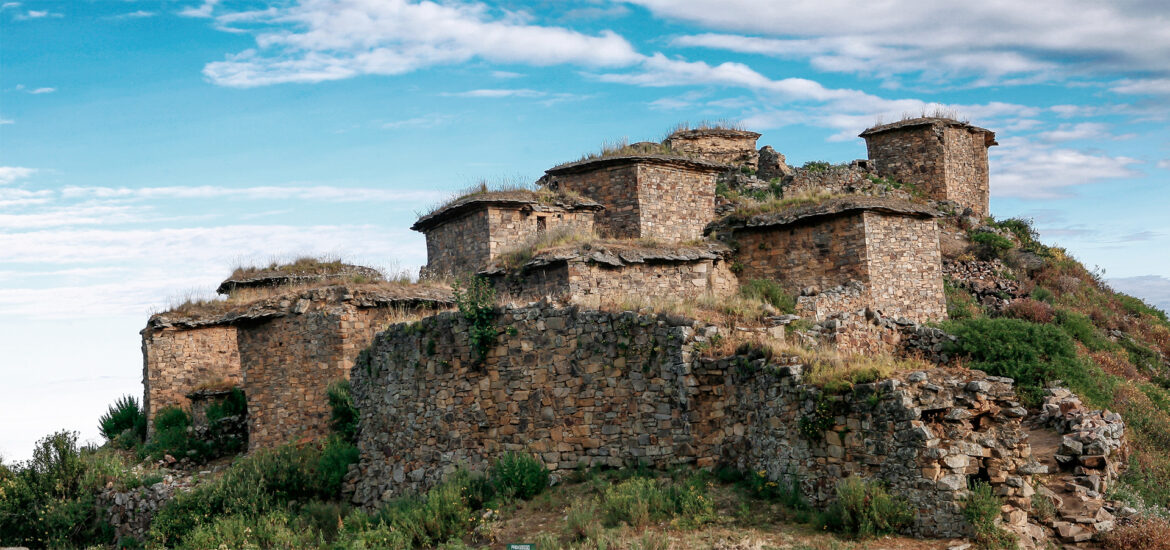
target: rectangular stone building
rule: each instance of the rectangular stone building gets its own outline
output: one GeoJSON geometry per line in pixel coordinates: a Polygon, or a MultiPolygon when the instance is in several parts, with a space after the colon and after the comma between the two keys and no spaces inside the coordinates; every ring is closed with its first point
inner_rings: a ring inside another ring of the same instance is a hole
{"type": "Polygon", "coordinates": [[[705,225],[714,219],[715,176],[726,168],[706,161],[659,155],[605,157],[564,164],[546,171],[545,183],[550,189],[580,194],[601,204],[606,208],[595,216],[595,229],[605,237],[620,238],[646,238],[669,242],[681,242],[701,238],[705,225]]]}
{"type": "Polygon", "coordinates": [[[951,119],[930,117],[923,117],[872,127],[859,135],[866,140],[869,159],[874,161],[879,175],[904,182],[919,185],[931,199],[954,201],[972,210],[977,217],[989,215],[989,194],[988,147],[997,145],[994,132],[951,119]]]}
{"type": "Polygon", "coordinates": [[[566,229],[586,233],[593,233],[595,213],[603,209],[601,205],[585,198],[522,190],[477,193],[454,201],[419,219],[411,228],[426,235],[428,262],[421,270],[421,278],[439,278],[459,276],[480,271],[501,253],[534,238],[547,231],[566,229]]]}
{"type": "MultiPolygon", "coordinates": [[[[904,317],[916,321],[945,319],[945,309],[938,230],[933,211],[920,205],[898,200],[858,196],[837,199],[731,222],[732,237],[738,246],[735,259],[742,269],[740,279],[774,279],[793,289],[807,289],[806,294],[815,294],[856,283],[861,284],[861,293],[833,291],[827,294],[835,304],[852,309],[872,307],[887,316],[904,317]]],[[[818,319],[833,312],[818,306],[818,319]]]]}
{"type": "Polygon", "coordinates": [[[325,437],[329,432],[330,411],[325,390],[331,382],[348,377],[354,360],[381,329],[421,309],[430,310],[451,304],[450,290],[437,287],[386,284],[377,289],[332,285],[283,293],[226,311],[218,311],[198,318],[188,314],[165,313],[152,316],[143,334],[145,409],[153,435],[153,417],[163,408],[172,406],[189,409],[190,403],[186,396],[204,385],[233,385],[242,388],[247,398],[249,449],[271,447],[292,441],[325,437]]]}
{"type": "Polygon", "coordinates": [[[718,164],[730,166],[749,166],[756,169],[758,162],[756,143],[761,134],[755,132],[725,128],[701,128],[675,131],[663,143],[674,150],[687,156],[718,164]]]}
{"type": "Polygon", "coordinates": [[[571,247],[537,253],[527,264],[513,269],[491,268],[486,272],[501,295],[521,301],[537,301],[545,297],[589,308],[597,308],[603,305],[650,299],[691,300],[704,295],[728,296],[737,292],[738,282],[723,257],[731,251],[718,243],[681,247],[639,248],[628,243],[609,245],[592,243],[581,247],[571,247]]]}

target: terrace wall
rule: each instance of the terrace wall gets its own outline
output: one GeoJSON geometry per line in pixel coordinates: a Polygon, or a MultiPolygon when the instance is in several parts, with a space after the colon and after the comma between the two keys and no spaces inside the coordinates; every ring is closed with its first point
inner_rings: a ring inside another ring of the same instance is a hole
{"type": "Polygon", "coordinates": [[[798,480],[803,493],[817,506],[831,501],[836,481],[849,475],[884,480],[895,494],[908,498],[916,513],[913,533],[935,536],[968,535],[960,505],[971,477],[985,477],[1013,505],[1028,507],[1031,477],[1021,471],[1031,453],[1019,419],[1027,412],[1014,401],[1010,380],[967,371],[933,371],[856,387],[854,392],[831,396],[803,383],[800,364],[766,365],[763,359],[736,356],[716,360],[699,357],[696,345],[708,339],[714,329],[673,317],[559,308],[546,304],[501,310],[496,320],[497,342],[482,363],[473,363],[465,319],[454,313],[439,314],[410,325],[397,325],[382,333],[352,369],[353,394],[361,415],[358,442],[361,460],[347,482],[355,503],[367,507],[400,495],[429,488],[460,465],[479,471],[506,451],[535,454],[556,476],[583,465],[630,466],[640,462],[659,469],[684,464],[707,468],[724,464],[784,481],[798,480]]]}

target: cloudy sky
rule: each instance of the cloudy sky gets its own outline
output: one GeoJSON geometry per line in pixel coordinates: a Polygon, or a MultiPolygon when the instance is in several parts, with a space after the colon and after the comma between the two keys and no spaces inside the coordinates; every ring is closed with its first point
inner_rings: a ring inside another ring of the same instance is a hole
{"type": "Polygon", "coordinates": [[[1000,146],[992,149],[992,210],[998,217],[1033,217],[1045,241],[1065,246],[1089,266],[1101,266],[1118,287],[1170,307],[1170,130],[1170,5],[1161,0],[1042,0],[1018,2],[688,0],[435,2],[389,0],[0,0],[0,437],[0,452],[8,461],[27,457],[36,438],[56,429],[71,428],[96,441],[96,417],[120,394],[142,392],[139,333],[148,314],[180,296],[209,293],[234,265],[302,254],[328,254],[379,267],[416,269],[424,260],[423,240],[406,229],[419,210],[480,179],[534,179],[546,168],[616,139],[657,140],[678,121],[740,120],[797,165],[812,160],[846,161],[866,156],[857,132],[873,124],[942,107],[998,132],[1000,146]]]}

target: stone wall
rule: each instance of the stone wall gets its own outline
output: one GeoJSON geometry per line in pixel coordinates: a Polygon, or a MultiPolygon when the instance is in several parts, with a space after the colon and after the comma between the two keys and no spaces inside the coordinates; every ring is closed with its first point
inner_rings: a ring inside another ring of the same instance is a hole
{"type": "Polygon", "coordinates": [[[596,214],[594,225],[602,236],[615,238],[647,238],[668,242],[681,242],[701,238],[705,225],[714,219],[715,177],[719,167],[709,163],[669,157],[633,157],[629,158],[604,158],[552,169],[548,173],[547,184],[557,190],[577,193],[604,205],[605,209],[596,214]]]}
{"type": "Polygon", "coordinates": [[[945,199],[953,201],[972,209],[976,216],[982,217],[989,215],[989,171],[987,146],[984,133],[960,127],[945,127],[944,132],[946,183],[947,188],[945,199]]]}
{"type": "Polygon", "coordinates": [[[311,303],[300,313],[244,326],[239,328],[239,347],[248,402],[249,449],[271,447],[293,441],[317,439],[328,435],[331,412],[326,397],[327,386],[333,381],[346,378],[358,353],[367,346],[375,334],[401,313],[392,308],[360,308],[347,304],[329,304],[311,303]]]}
{"type": "Polygon", "coordinates": [[[821,218],[802,223],[738,231],[734,235],[739,248],[735,260],[742,266],[741,279],[775,279],[794,289],[813,287],[817,290],[835,287],[853,281],[868,281],[868,275],[865,218],[860,212],[832,218],[821,218]]]}
{"type": "Polygon", "coordinates": [[[852,193],[859,189],[869,187],[871,182],[868,178],[874,173],[865,166],[855,163],[847,165],[836,165],[820,170],[812,170],[805,168],[798,168],[794,170],[791,179],[784,182],[784,192],[786,196],[790,196],[801,193],[817,191],[823,191],[834,194],[843,194],[852,193]]]}
{"type": "Polygon", "coordinates": [[[702,238],[705,226],[714,219],[715,173],[668,165],[643,164],[638,166],[639,237],[669,242],[682,242],[702,238]]]}
{"type": "Polygon", "coordinates": [[[491,250],[489,213],[487,209],[479,209],[426,231],[426,242],[428,263],[422,267],[420,274],[422,278],[443,278],[480,269],[490,261],[492,249],[491,250]]]}
{"type": "Polygon", "coordinates": [[[866,140],[869,159],[874,161],[877,172],[882,176],[917,185],[931,198],[938,200],[950,200],[972,209],[976,216],[986,216],[989,212],[989,184],[987,148],[995,143],[993,132],[951,120],[930,118],[910,120],[873,128],[861,134],[866,140]]]}
{"type": "Polygon", "coordinates": [[[660,298],[672,300],[692,300],[704,295],[727,296],[734,294],[738,287],[736,277],[722,259],[697,259],[689,261],[635,263],[617,266],[604,265],[582,260],[570,260],[526,270],[518,274],[494,277],[493,281],[502,296],[521,301],[535,301],[548,297],[555,300],[592,308],[607,304],[660,298]]]}
{"type": "MultiPolygon", "coordinates": [[[[590,234],[594,232],[594,211],[567,211],[559,209],[489,207],[489,234],[490,255],[489,260],[496,258],[502,253],[531,241],[546,232],[554,231],[575,232],[590,234]]],[[[446,246],[458,248],[466,244],[454,241],[446,246]]],[[[476,265],[476,269],[482,269],[486,264],[476,265]]]]}
{"type": "Polygon", "coordinates": [[[921,372],[875,384],[862,384],[846,395],[826,395],[802,382],[802,366],[780,357],[775,365],[747,357],[701,359],[697,346],[716,335],[719,329],[677,317],[600,312],[541,305],[501,309],[496,321],[497,342],[482,364],[473,363],[464,318],[448,312],[382,332],[355,365],[351,377],[355,402],[361,412],[359,435],[360,462],[346,483],[355,503],[368,506],[411,491],[426,490],[460,465],[480,470],[505,451],[535,453],[557,475],[581,465],[629,466],[641,462],[659,469],[681,464],[709,467],[725,464],[780,480],[797,479],[806,497],[819,506],[831,499],[836,480],[852,475],[885,480],[896,494],[907,497],[917,512],[913,531],[920,535],[953,536],[968,533],[959,508],[970,478],[987,479],[1010,503],[1027,508],[1032,479],[1018,470],[1029,463],[1029,448],[1018,420],[1027,412],[1013,400],[1011,381],[962,370],[921,372]]]}
{"type": "Polygon", "coordinates": [[[887,316],[904,317],[916,322],[944,319],[946,313],[937,223],[933,219],[913,213],[889,212],[880,208],[846,209],[829,214],[784,218],[733,227],[733,239],[738,245],[735,260],[742,268],[741,279],[773,279],[809,297],[806,309],[821,321],[831,313],[872,307],[887,316]],[[852,283],[861,283],[866,290],[859,295],[834,294],[818,297],[822,291],[852,283]]]}
{"type": "Polygon", "coordinates": [[[235,327],[214,325],[190,329],[174,327],[160,328],[148,328],[142,331],[144,407],[148,420],[148,433],[153,435],[153,420],[158,411],[167,407],[188,407],[190,403],[186,396],[201,384],[225,382],[229,385],[238,385],[242,380],[242,374],[235,327]]]}
{"type": "Polygon", "coordinates": [[[865,212],[865,241],[867,249],[869,284],[873,307],[886,316],[906,318],[916,322],[946,319],[946,308],[938,227],[934,219],[887,215],[879,212],[865,212]]]}
{"type": "Polygon", "coordinates": [[[757,167],[758,155],[755,143],[761,134],[746,131],[723,129],[695,129],[675,132],[665,140],[665,144],[676,151],[711,162],[732,166],[746,165],[753,168],[757,167]]]}
{"type": "Polygon", "coordinates": [[[598,233],[606,237],[621,238],[636,238],[641,236],[638,188],[638,164],[620,164],[597,167],[597,169],[556,175],[556,189],[580,194],[604,205],[605,209],[595,215],[594,224],[598,233]]]}

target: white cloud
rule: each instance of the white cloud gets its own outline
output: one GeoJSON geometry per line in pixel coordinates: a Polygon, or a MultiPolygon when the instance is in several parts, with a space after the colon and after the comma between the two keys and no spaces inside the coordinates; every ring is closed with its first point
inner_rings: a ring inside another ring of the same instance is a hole
{"type": "Polygon", "coordinates": [[[1158,168],[1170,170],[1170,159],[1165,159],[1157,162],[1156,165],[1158,168]]]}
{"type": "Polygon", "coordinates": [[[463,92],[443,93],[442,95],[455,97],[488,98],[521,97],[527,98],[544,97],[549,93],[530,89],[478,89],[463,92]]]}
{"type": "Polygon", "coordinates": [[[15,121],[11,119],[8,119],[0,117],[0,125],[14,124],[15,121]]]}
{"type": "Polygon", "coordinates": [[[407,127],[426,128],[434,127],[448,122],[454,118],[450,115],[433,114],[401,120],[388,122],[381,125],[382,128],[391,129],[407,127]]]}
{"type": "Polygon", "coordinates": [[[8,9],[13,9],[18,8],[22,4],[19,2],[5,2],[2,4],[0,4],[0,12],[8,9]]]}
{"type": "Polygon", "coordinates": [[[1039,0],[1032,2],[982,2],[954,3],[917,0],[860,3],[850,0],[797,0],[789,2],[764,3],[753,0],[726,0],[715,3],[704,0],[629,0],[663,17],[687,21],[704,27],[761,36],[707,33],[677,38],[675,45],[714,48],[782,57],[806,59],[820,70],[882,75],[922,75],[928,79],[976,76],[975,84],[993,84],[1010,77],[1071,79],[1087,72],[1110,75],[1122,71],[1166,73],[1165,59],[1170,58],[1170,4],[1140,0],[1103,3],[1092,0],[1039,0]]]}
{"type": "Polygon", "coordinates": [[[138,10],[136,11],[122,14],[112,17],[115,19],[137,19],[148,18],[156,16],[158,13],[149,11],[142,10],[138,10]]]}
{"type": "Polygon", "coordinates": [[[104,269],[113,265],[125,270],[79,283],[15,287],[6,283],[0,290],[0,314],[44,318],[75,318],[124,314],[139,315],[165,304],[167,298],[194,289],[209,293],[236,263],[267,260],[277,255],[333,255],[376,267],[415,267],[424,261],[421,237],[404,229],[391,230],[367,225],[328,225],[303,227],[280,225],[237,225],[233,226],[129,230],[91,229],[61,229],[21,232],[0,232],[0,249],[5,250],[5,265],[51,266],[48,270],[104,269]],[[370,234],[379,234],[379,239],[369,239],[370,234]]]}
{"type": "Polygon", "coordinates": [[[211,17],[214,10],[221,0],[204,0],[203,3],[196,7],[189,7],[184,9],[179,12],[179,15],[187,17],[206,18],[211,17]]]}
{"type": "Polygon", "coordinates": [[[326,186],[261,186],[237,188],[216,186],[184,186],[129,188],[66,186],[61,193],[62,198],[69,199],[208,199],[227,198],[249,200],[297,200],[339,202],[398,202],[436,200],[443,197],[443,193],[428,190],[418,191],[402,191],[387,189],[326,186]]]}
{"type": "Polygon", "coordinates": [[[1071,188],[1110,179],[1136,177],[1142,175],[1131,167],[1140,163],[1137,159],[1056,147],[1043,143],[1016,138],[1001,140],[1001,146],[991,149],[990,175],[991,191],[994,196],[1039,199],[1057,198],[1071,194],[1071,188]]]}
{"type": "Polygon", "coordinates": [[[1121,81],[1115,86],[1110,89],[1118,93],[1138,95],[1165,95],[1170,96],[1170,78],[1155,78],[1153,79],[1129,79],[1121,81]]]}
{"type": "Polygon", "coordinates": [[[64,14],[52,12],[45,10],[29,10],[23,14],[17,14],[14,18],[18,20],[28,20],[48,18],[62,18],[64,14]]]}
{"type": "Polygon", "coordinates": [[[219,25],[248,24],[261,28],[256,37],[257,47],[228,56],[226,60],[205,65],[204,74],[214,83],[225,86],[246,87],[295,82],[319,82],[368,74],[397,75],[434,65],[456,63],[479,57],[489,61],[535,65],[572,64],[595,67],[626,66],[641,59],[627,41],[609,30],[593,36],[563,28],[532,25],[512,13],[494,17],[487,5],[431,2],[409,3],[404,0],[305,0],[295,5],[258,11],[232,13],[216,17],[219,25]]]}
{"type": "Polygon", "coordinates": [[[1107,281],[1111,287],[1124,293],[1139,297],[1165,312],[1170,312],[1170,278],[1156,275],[1135,276],[1137,277],[1113,278],[1107,281]]]}
{"type": "Polygon", "coordinates": [[[1054,130],[1045,131],[1036,135],[1039,139],[1049,142],[1058,142],[1088,139],[1107,139],[1112,138],[1107,125],[1100,123],[1087,123],[1065,124],[1061,124],[1054,130]]]}
{"type": "Polygon", "coordinates": [[[507,71],[503,71],[497,70],[490,73],[495,78],[504,79],[508,79],[517,78],[525,76],[524,74],[515,72],[507,71]]]}
{"type": "Polygon", "coordinates": [[[10,184],[21,179],[25,179],[35,173],[36,169],[24,167],[12,166],[0,166],[0,185],[5,185],[10,184]]]}
{"type": "Polygon", "coordinates": [[[27,93],[35,95],[43,94],[52,93],[56,91],[56,89],[51,87],[39,87],[41,88],[30,89],[27,93]]]}

